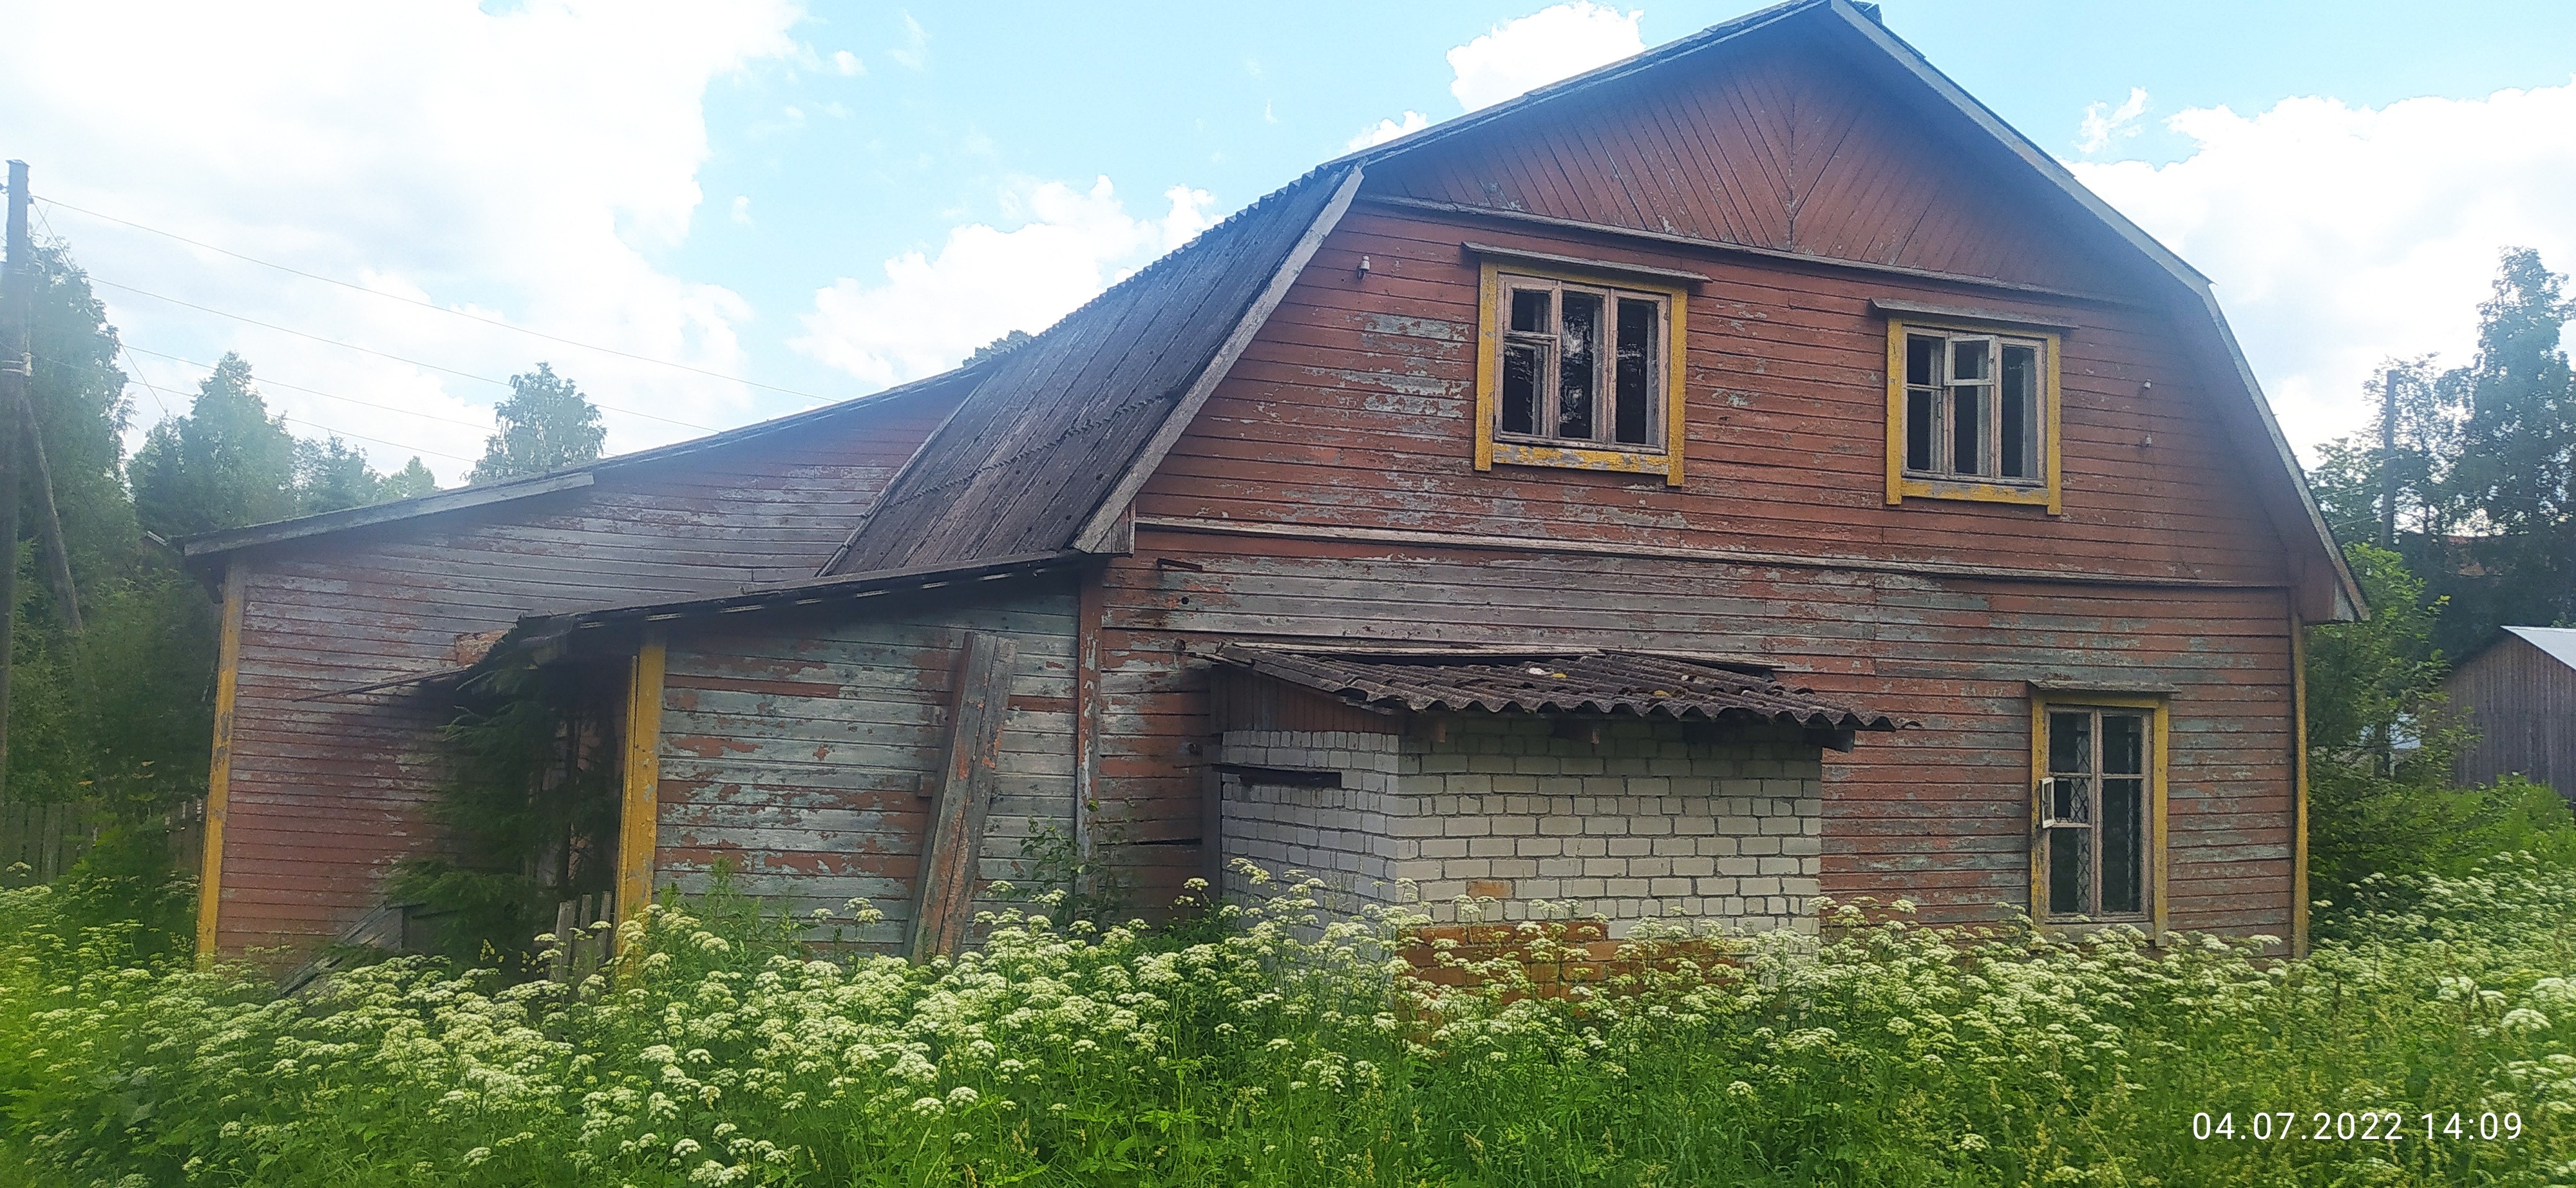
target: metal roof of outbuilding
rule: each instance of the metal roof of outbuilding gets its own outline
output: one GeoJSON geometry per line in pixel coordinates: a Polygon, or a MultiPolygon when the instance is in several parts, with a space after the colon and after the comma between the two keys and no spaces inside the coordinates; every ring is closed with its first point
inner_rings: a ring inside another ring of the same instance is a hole
{"type": "Polygon", "coordinates": [[[1747,665],[1650,651],[1575,647],[1524,651],[1412,649],[1362,650],[1231,643],[1218,648],[1212,659],[1365,706],[1416,711],[1627,715],[1688,720],[1762,720],[1828,730],[1896,730],[1913,724],[1882,713],[1827,702],[1805,689],[1782,684],[1747,665]]]}

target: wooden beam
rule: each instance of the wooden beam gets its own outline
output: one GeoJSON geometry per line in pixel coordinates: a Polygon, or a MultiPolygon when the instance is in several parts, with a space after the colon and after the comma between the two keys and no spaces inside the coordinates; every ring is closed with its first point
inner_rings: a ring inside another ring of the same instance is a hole
{"type": "Polygon", "coordinates": [[[659,751],[660,722],[667,657],[664,638],[656,631],[645,636],[632,662],[624,727],[622,781],[615,917],[620,924],[637,915],[652,896],[658,833],[659,751]]]}
{"type": "Polygon", "coordinates": [[[2308,952],[2310,899],[2309,876],[2309,787],[2304,628],[2293,594],[2287,615],[2287,626],[2290,634],[2293,737],[2291,761],[2294,796],[2292,895],[2291,916],[2291,956],[2302,957],[2308,952]]]}
{"type": "Polygon", "coordinates": [[[1712,562],[1834,571],[2062,584],[2133,589],[2282,589],[2283,582],[2139,576],[1927,561],[1904,561],[1486,534],[1273,522],[1256,522],[1183,517],[1138,516],[1138,529],[1219,535],[1233,535],[1334,542],[1363,542],[1496,551],[1570,554],[1712,562]]]}
{"type": "Polygon", "coordinates": [[[1105,617],[1105,568],[1084,573],[1077,597],[1075,706],[1075,801],[1073,807],[1073,840],[1078,861],[1088,864],[1091,857],[1093,820],[1098,804],[1100,681],[1100,636],[1105,617]]]}
{"type": "Polygon", "coordinates": [[[954,953],[964,946],[980,881],[980,860],[987,813],[990,806],[1017,645],[1009,637],[983,632],[968,632],[954,677],[949,747],[937,782],[915,897],[907,952],[916,959],[954,953]]]}
{"type": "Polygon", "coordinates": [[[210,962],[217,954],[223,852],[228,814],[229,784],[247,574],[245,564],[234,560],[224,571],[211,755],[204,826],[195,950],[201,963],[210,962]]]}

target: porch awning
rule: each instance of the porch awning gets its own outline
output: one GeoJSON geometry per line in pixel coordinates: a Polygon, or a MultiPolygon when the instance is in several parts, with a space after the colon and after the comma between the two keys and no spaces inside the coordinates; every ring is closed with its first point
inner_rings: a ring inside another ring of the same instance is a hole
{"type": "Polygon", "coordinates": [[[1380,651],[1229,642],[1213,653],[1215,661],[1334,696],[1356,706],[1428,712],[1625,715],[1703,721],[1768,721],[1830,731],[1897,730],[1917,723],[1820,699],[1806,689],[1784,685],[1745,665],[1642,650],[1575,648],[1516,651],[1392,647],[1380,651]]]}

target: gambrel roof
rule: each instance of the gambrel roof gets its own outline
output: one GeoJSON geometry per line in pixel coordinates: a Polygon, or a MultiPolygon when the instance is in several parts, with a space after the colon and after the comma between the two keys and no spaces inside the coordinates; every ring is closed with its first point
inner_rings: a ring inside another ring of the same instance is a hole
{"type": "MultiPolygon", "coordinates": [[[[2307,618],[2344,619],[2363,614],[2363,600],[2205,277],[2085,188],[2064,166],[1943,75],[1876,20],[1876,7],[1845,0],[1790,0],[1511,100],[1327,163],[1200,237],[1059,323],[990,374],[881,497],[876,511],[824,573],[834,575],[1114,546],[1126,506],[1350,201],[1366,172],[1464,135],[1583,101],[1596,90],[1679,66],[1707,50],[1789,32],[1822,42],[1931,111],[1947,111],[1999,156],[1999,179],[2017,173],[2103,229],[2162,276],[2215,386],[2232,393],[2231,428],[2270,452],[2255,481],[2264,514],[2293,552],[2307,618]]],[[[1754,247],[1704,239],[1706,248],[1754,247]]],[[[1869,262],[1803,256],[1823,264],[1869,262]]]]}
{"type": "MultiPolygon", "coordinates": [[[[1698,66],[1711,51],[1767,53],[1775,38],[1824,50],[1949,130],[1956,144],[1985,156],[1981,172],[2088,226],[2123,273],[2145,276],[2220,398],[2214,403],[2227,431],[2254,451],[2251,483],[2261,513],[2290,552],[2302,616],[2312,621],[2359,617],[2365,604],[2205,277],[2084,187],[2062,164],[1971,96],[1878,22],[1875,6],[1846,0],[1790,0],[1513,99],[1326,163],[1200,235],[1003,356],[907,386],[966,393],[956,410],[876,499],[865,521],[816,576],[828,578],[892,571],[911,573],[1068,552],[1114,552],[1123,547],[1129,504],[1375,171],[1393,171],[1429,150],[1490,130],[1503,131],[1698,66]]],[[[1861,251],[1803,251],[1709,230],[1653,237],[1694,248],[1989,284],[1989,279],[1894,267],[1861,251]]],[[[353,526],[485,501],[472,488],[402,505],[334,514],[353,526]]],[[[191,557],[280,538],[278,525],[186,541],[191,557]]],[[[602,468],[679,454],[686,446],[594,464],[602,468]]],[[[345,526],[319,518],[286,534],[302,536],[345,526]]],[[[718,437],[770,431],[784,420],[718,437]]],[[[531,492],[565,477],[526,480],[531,492]]]]}

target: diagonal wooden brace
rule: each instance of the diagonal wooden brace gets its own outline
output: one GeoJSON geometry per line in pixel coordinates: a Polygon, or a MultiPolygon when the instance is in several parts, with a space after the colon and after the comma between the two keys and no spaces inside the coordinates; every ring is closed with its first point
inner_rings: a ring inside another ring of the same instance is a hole
{"type": "Polygon", "coordinates": [[[950,737],[945,762],[937,776],[906,951],[917,960],[952,953],[964,946],[980,881],[980,857],[1008,703],[1016,643],[1005,636],[969,631],[954,676],[950,737]]]}

